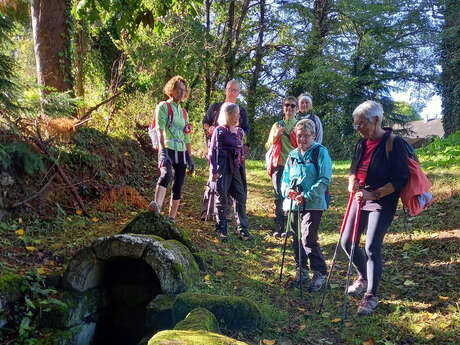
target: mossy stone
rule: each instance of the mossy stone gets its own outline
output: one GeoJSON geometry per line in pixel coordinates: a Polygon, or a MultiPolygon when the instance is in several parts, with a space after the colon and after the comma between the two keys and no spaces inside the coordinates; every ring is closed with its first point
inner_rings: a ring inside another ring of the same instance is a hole
{"type": "Polygon", "coordinates": [[[185,318],[188,313],[195,308],[200,307],[207,309],[215,315],[220,325],[232,330],[245,329],[254,329],[262,326],[262,313],[256,304],[249,300],[243,297],[229,296],[220,296],[204,294],[182,293],[177,296],[173,309],[173,315],[176,322],[185,318]]]}
{"type": "Polygon", "coordinates": [[[15,302],[20,299],[22,295],[21,291],[22,277],[7,270],[2,270],[0,273],[0,298],[4,298],[9,303],[15,302]]]}
{"type": "Polygon", "coordinates": [[[173,239],[179,241],[189,248],[192,253],[197,251],[192,241],[186,232],[178,228],[176,224],[170,221],[156,212],[148,212],[142,212],[123,228],[120,233],[124,234],[128,233],[135,234],[156,235],[166,240],[173,239]]]}
{"type": "Polygon", "coordinates": [[[239,341],[223,335],[203,330],[165,330],[156,334],[149,340],[148,345],[202,345],[206,344],[219,345],[247,345],[247,343],[239,341]]]}
{"type": "Polygon", "coordinates": [[[58,298],[64,304],[49,304],[47,308],[41,312],[40,327],[44,328],[63,329],[68,329],[83,323],[83,320],[95,313],[102,306],[103,302],[102,294],[97,291],[99,290],[90,290],[82,293],[71,291],[66,291],[58,298]]]}
{"type": "Polygon", "coordinates": [[[145,321],[145,328],[146,332],[153,335],[155,333],[161,330],[170,329],[174,326],[172,311],[175,299],[175,295],[163,295],[158,295],[146,306],[145,321]]]}
{"type": "Polygon", "coordinates": [[[199,307],[194,309],[188,314],[184,320],[180,321],[175,325],[174,330],[204,330],[216,333],[220,333],[220,330],[218,322],[215,316],[211,312],[204,308],[199,307]]]}

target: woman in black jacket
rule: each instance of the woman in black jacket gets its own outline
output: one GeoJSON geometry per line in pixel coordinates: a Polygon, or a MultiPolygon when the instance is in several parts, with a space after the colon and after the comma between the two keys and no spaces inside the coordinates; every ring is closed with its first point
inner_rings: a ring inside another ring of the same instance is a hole
{"type": "Polygon", "coordinates": [[[407,155],[403,140],[398,137],[394,137],[393,147],[387,159],[386,148],[386,141],[391,137],[391,129],[381,127],[383,112],[382,105],[373,101],[365,101],[356,108],[353,113],[354,127],[362,137],[356,145],[350,169],[348,190],[355,195],[341,241],[342,247],[349,257],[351,250],[351,241],[354,217],[358,199],[362,200],[362,210],[360,217],[357,241],[358,246],[361,233],[366,229],[365,257],[357,245],[353,258],[353,264],[358,273],[358,277],[348,289],[348,293],[357,295],[366,292],[359,304],[358,315],[370,315],[376,308],[378,301],[376,296],[383,268],[381,254],[384,235],[391,224],[394,216],[401,188],[407,183],[409,175],[407,155]]]}

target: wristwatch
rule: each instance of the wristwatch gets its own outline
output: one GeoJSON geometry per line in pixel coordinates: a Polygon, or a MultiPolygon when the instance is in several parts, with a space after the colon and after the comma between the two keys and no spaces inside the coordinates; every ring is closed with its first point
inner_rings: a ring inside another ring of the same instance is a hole
{"type": "Polygon", "coordinates": [[[374,190],[374,194],[377,201],[378,200],[381,198],[381,193],[377,190],[375,192],[374,190]]]}

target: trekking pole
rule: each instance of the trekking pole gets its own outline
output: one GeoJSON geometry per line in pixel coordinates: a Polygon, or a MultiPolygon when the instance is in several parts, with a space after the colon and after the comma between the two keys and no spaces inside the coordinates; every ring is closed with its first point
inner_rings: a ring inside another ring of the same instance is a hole
{"type": "Polygon", "coordinates": [[[352,236],[352,244],[349,263],[348,268],[346,285],[345,292],[343,308],[342,313],[342,319],[341,321],[340,330],[343,330],[344,325],[344,321],[346,317],[347,307],[348,291],[350,280],[351,273],[352,269],[352,264],[356,243],[360,215],[361,211],[362,203],[361,199],[358,199],[357,202],[356,211],[352,236]]]}
{"type": "Polygon", "coordinates": [[[301,232],[301,228],[300,209],[300,205],[297,205],[297,217],[298,215],[297,224],[297,229],[298,243],[298,247],[299,267],[299,281],[300,297],[304,296],[303,295],[302,284],[302,264],[301,251],[302,245],[301,232]]]}
{"type": "Polygon", "coordinates": [[[211,207],[212,206],[214,206],[215,200],[215,188],[216,182],[212,181],[212,177],[211,176],[211,181],[208,186],[208,200],[207,211],[205,219],[205,221],[208,221],[210,217],[211,207]]]}
{"type": "Polygon", "coordinates": [[[284,241],[282,256],[282,259],[280,273],[279,281],[281,284],[282,279],[282,275],[285,257],[286,248],[287,242],[289,236],[290,226],[291,217],[292,211],[293,201],[291,198],[290,206],[288,214],[287,223],[286,235],[284,241]]]}
{"type": "MultiPolygon", "coordinates": [[[[290,225],[291,217],[292,213],[293,199],[291,199],[289,209],[287,222],[287,226],[285,239],[283,247],[282,259],[279,282],[281,283],[282,277],[282,273],[284,264],[287,241],[289,236],[290,229],[290,225]]],[[[293,179],[289,188],[291,189],[295,188],[295,187],[297,183],[297,179],[293,179]]]]}
{"type": "Polygon", "coordinates": [[[318,310],[318,314],[320,314],[324,305],[324,301],[326,296],[329,283],[332,276],[332,272],[334,267],[338,249],[340,244],[343,232],[349,216],[349,213],[353,199],[353,193],[350,193],[346,211],[343,218],[340,230],[339,240],[338,240],[332,260],[328,276],[326,282],[320,305],[318,310]]]}

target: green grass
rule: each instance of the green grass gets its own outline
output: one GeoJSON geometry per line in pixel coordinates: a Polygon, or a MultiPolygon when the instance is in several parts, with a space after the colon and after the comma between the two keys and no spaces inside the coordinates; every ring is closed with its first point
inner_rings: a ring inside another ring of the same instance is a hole
{"type": "MultiPolygon", "coordinates": [[[[241,242],[233,232],[235,224],[230,225],[230,240],[222,245],[217,241],[213,222],[200,222],[199,216],[204,188],[208,175],[207,161],[196,158],[196,174],[187,177],[177,224],[188,231],[202,254],[207,268],[201,275],[200,282],[192,288],[193,292],[221,295],[235,295],[248,297],[259,306],[265,318],[265,327],[248,332],[223,330],[228,335],[251,344],[260,344],[261,340],[273,340],[280,344],[362,344],[371,338],[375,344],[456,344],[460,342],[458,331],[460,324],[459,294],[460,236],[460,171],[457,159],[446,153],[445,147],[459,148],[457,143],[434,142],[435,148],[430,147],[418,152],[421,163],[433,184],[434,204],[417,217],[405,220],[400,205],[396,217],[385,238],[383,247],[384,269],[379,295],[379,306],[372,316],[359,318],[356,314],[358,299],[350,296],[348,303],[348,316],[342,333],[339,328],[344,292],[347,260],[340,248],[329,291],[322,315],[316,314],[321,294],[304,292],[304,297],[300,298],[298,289],[286,289],[283,284],[294,275],[295,267],[292,251],[288,246],[282,284],[278,283],[283,244],[271,236],[273,226],[274,208],[271,181],[266,173],[263,161],[247,160],[248,201],[247,207],[250,223],[250,231],[254,238],[251,242],[241,242]]],[[[45,273],[62,272],[73,253],[96,238],[116,233],[137,214],[138,210],[122,207],[115,213],[96,213],[89,204],[91,215],[99,217],[97,222],[75,215],[64,215],[52,223],[35,222],[21,223],[16,219],[0,223],[1,242],[11,260],[1,264],[20,272],[27,267],[44,268],[45,273]],[[22,239],[14,232],[20,228],[24,228],[25,234],[22,239]],[[36,247],[34,252],[25,252],[24,245],[36,247]]],[[[349,161],[333,161],[332,202],[322,220],[320,230],[320,244],[329,266],[338,238],[338,233],[348,197],[347,184],[349,161]]],[[[154,181],[146,180],[142,189],[146,198],[151,199],[154,193],[154,181]]],[[[152,168],[152,176],[158,173],[152,168]]]]}

